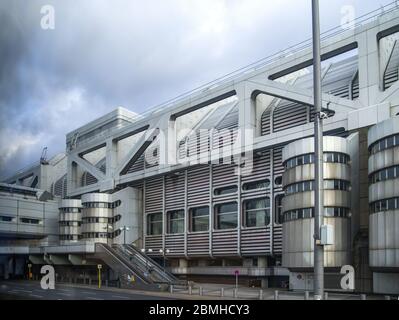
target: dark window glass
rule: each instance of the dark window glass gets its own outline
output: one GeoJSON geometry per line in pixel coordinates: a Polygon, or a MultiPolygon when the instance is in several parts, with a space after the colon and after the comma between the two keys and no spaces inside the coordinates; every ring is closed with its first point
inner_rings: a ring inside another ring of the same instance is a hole
{"type": "Polygon", "coordinates": [[[257,181],[244,183],[243,186],[243,190],[250,190],[265,189],[270,186],[270,182],[267,178],[266,180],[257,181]]]}
{"type": "Polygon", "coordinates": [[[284,196],[285,195],[280,194],[275,197],[275,221],[277,224],[281,224],[283,222],[282,207],[282,200],[284,196]]]}
{"type": "Polygon", "coordinates": [[[245,217],[246,227],[260,227],[268,225],[270,222],[270,200],[267,196],[266,198],[253,199],[244,201],[245,217]]]}
{"type": "Polygon", "coordinates": [[[153,214],[148,214],[147,217],[147,234],[150,235],[158,235],[162,234],[162,213],[157,213],[153,214]]]}
{"type": "Polygon", "coordinates": [[[227,194],[236,193],[238,189],[236,185],[232,186],[225,187],[219,188],[218,188],[214,190],[214,194],[217,195],[223,195],[227,194]]]}
{"type": "Polygon", "coordinates": [[[216,229],[232,229],[237,227],[237,205],[236,201],[231,203],[221,204],[215,206],[216,222],[216,229]]]}
{"type": "Polygon", "coordinates": [[[168,232],[169,234],[173,234],[184,233],[184,210],[177,210],[173,211],[169,211],[168,214],[168,232]]]}
{"type": "Polygon", "coordinates": [[[191,221],[191,231],[194,232],[204,231],[208,231],[209,227],[209,208],[210,207],[206,206],[204,207],[194,208],[190,209],[191,221]]]}

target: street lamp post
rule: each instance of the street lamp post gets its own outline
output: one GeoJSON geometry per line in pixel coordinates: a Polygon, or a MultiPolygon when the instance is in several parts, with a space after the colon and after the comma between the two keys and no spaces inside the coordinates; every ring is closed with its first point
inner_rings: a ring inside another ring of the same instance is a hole
{"type": "Polygon", "coordinates": [[[125,226],[123,227],[121,227],[120,230],[123,231],[124,231],[124,242],[123,242],[125,246],[126,244],[126,231],[129,231],[130,229],[129,227],[125,226]]]}
{"type": "Polygon", "coordinates": [[[165,250],[161,249],[158,251],[162,254],[163,258],[163,271],[165,274],[165,269],[166,265],[165,262],[166,258],[165,257],[165,253],[169,254],[168,253],[171,251],[168,249],[165,250]]]}
{"type": "Polygon", "coordinates": [[[315,201],[314,224],[314,300],[322,300],[324,296],[324,248],[320,241],[320,232],[323,221],[324,210],[323,189],[323,123],[322,123],[324,115],[322,111],[321,84],[321,61],[320,38],[319,0],[312,0],[312,22],[313,44],[313,62],[314,104],[315,111],[314,130],[315,168],[315,201]]]}

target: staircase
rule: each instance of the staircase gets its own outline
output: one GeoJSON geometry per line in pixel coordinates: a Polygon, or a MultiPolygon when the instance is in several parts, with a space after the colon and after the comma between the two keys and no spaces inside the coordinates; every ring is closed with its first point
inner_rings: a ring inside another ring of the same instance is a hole
{"type": "Polygon", "coordinates": [[[162,285],[167,286],[171,285],[178,286],[187,286],[187,282],[183,280],[180,280],[162,267],[152,259],[133,246],[131,245],[116,245],[110,246],[105,244],[97,243],[96,246],[96,256],[102,260],[115,272],[121,275],[122,286],[148,289],[159,289],[162,285]],[[134,281],[131,280],[134,276],[134,281]]]}

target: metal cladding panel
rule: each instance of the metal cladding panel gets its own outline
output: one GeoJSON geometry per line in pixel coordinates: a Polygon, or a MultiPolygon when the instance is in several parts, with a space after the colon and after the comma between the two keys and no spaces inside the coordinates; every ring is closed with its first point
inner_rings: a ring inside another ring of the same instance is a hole
{"type": "Polygon", "coordinates": [[[273,228],[273,253],[276,254],[281,254],[282,252],[283,235],[282,232],[282,225],[274,225],[273,228]]]}
{"type": "MultiPolygon", "coordinates": [[[[314,241],[313,237],[314,223],[314,218],[310,219],[300,219],[283,223],[283,258],[282,263],[284,267],[291,268],[313,268],[313,251],[314,241]]],[[[338,267],[350,263],[350,220],[345,218],[337,218],[325,217],[325,224],[333,225],[334,231],[334,245],[325,246],[324,259],[324,263],[325,267],[338,267]]]]}
{"type": "MultiPolygon", "coordinates": [[[[310,138],[301,139],[290,143],[284,147],[282,161],[286,161],[291,158],[310,153],[314,153],[314,141],[313,137],[308,137],[310,138]]],[[[346,139],[341,137],[333,136],[323,136],[323,152],[336,152],[340,153],[349,154],[348,143],[346,139]]]]}
{"type": "Polygon", "coordinates": [[[166,176],[165,181],[165,210],[172,210],[184,208],[185,204],[185,172],[181,171],[178,175],[166,176]]]}
{"type": "Polygon", "coordinates": [[[282,174],[284,171],[284,167],[282,161],[282,150],[284,146],[280,146],[282,147],[274,148],[273,151],[273,167],[274,175],[282,175],[282,174]]]}
{"type": "MultiPolygon", "coordinates": [[[[309,208],[314,207],[315,202],[315,198],[314,191],[308,191],[304,192],[300,192],[291,194],[284,197],[282,201],[283,207],[283,212],[285,212],[301,208],[309,208]]],[[[324,192],[324,206],[329,207],[339,207],[350,208],[350,192],[346,191],[336,190],[327,190],[327,188],[324,192]]]]}
{"type": "Polygon", "coordinates": [[[145,236],[145,247],[147,250],[151,248],[152,252],[148,252],[148,255],[157,256],[159,256],[160,255],[159,250],[162,249],[163,245],[162,246],[163,242],[162,235],[158,235],[154,236],[145,236]]]}
{"type": "Polygon", "coordinates": [[[370,266],[374,267],[391,268],[399,268],[399,210],[392,210],[388,211],[375,213],[370,215],[370,266]]]}
{"type": "Polygon", "coordinates": [[[385,90],[392,86],[398,79],[399,75],[399,45],[397,40],[396,40],[392,50],[392,53],[386,68],[383,81],[384,89],[385,90]]]}
{"type": "Polygon", "coordinates": [[[126,173],[127,174],[144,170],[144,153],[131,165],[126,173]]]}
{"type": "Polygon", "coordinates": [[[236,174],[236,170],[237,166],[233,164],[217,164],[212,166],[213,182],[213,186],[214,188],[234,185],[237,185],[238,181],[238,175],[236,174]]]}
{"type": "MultiPolygon", "coordinates": [[[[298,182],[303,181],[314,180],[314,164],[304,164],[286,170],[283,174],[283,185],[286,186],[298,182]]],[[[350,181],[350,176],[351,169],[348,164],[336,163],[323,163],[323,175],[324,179],[338,179],[343,180],[350,181]]]]}
{"type": "Polygon", "coordinates": [[[350,98],[350,87],[352,80],[357,72],[358,66],[358,57],[356,56],[351,57],[351,58],[335,63],[331,65],[323,79],[322,91],[343,98],[350,98]]]}
{"type": "Polygon", "coordinates": [[[261,120],[261,135],[267,135],[271,133],[271,124],[272,126],[271,119],[271,112],[272,108],[270,106],[266,108],[266,110],[262,113],[261,120]]]}
{"type": "Polygon", "coordinates": [[[187,252],[190,257],[201,256],[209,256],[209,232],[200,232],[196,233],[189,233],[187,236],[187,252]]]}
{"type": "Polygon", "coordinates": [[[255,155],[252,161],[252,167],[247,162],[241,170],[242,177],[241,180],[243,183],[246,182],[255,181],[259,180],[270,179],[270,150],[262,151],[262,155],[255,155]]]}
{"type": "Polygon", "coordinates": [[[242,255],[246,256],[263,255],[270,254],[270,227],[263,227],[265,228],[247,229],[241,229],[241,241],[240,246],[242,255]]]}
{"type": "Polygon", "coordinates": [[[159,165],[160,154],[159,150],[160,146],[159,139],[157,139],[152,143],[151,143],[149,147],[145,150],[144,154],[145,158],[145,168],[151,168],[155,167],[159,165]]]}
{"type": "MultiPolygon", "coordinates": [[[[179,142],[179,158],[181,159],[187,156],[186,148],[190,149],[190,155],[191,157],[194,150],[196,153],[203,150],[210,151],[210,140],[211,130],[217,126],[228,110],[232,108],[233,104],[237,104],[236,102],[234,103],[230,103],[224,104],[215,109],[214,110],[205,121],[204,121],[187,136],[179,142]],[[200,131],[205,131],[203,130],[207,131],[206,138],[200,136],[200,131]]],[[[238,125],[238,119],[237,122],[238,125]]]]}
{"type": "Polygon", "coordinates": [[[220,121],[216,127],[214,127],[218,130],[213,131],[213,143],[212,148],[215,149],[221,148],[224,146],[233,144],[237,136],[238,130],[238,117],[239,111],[238,104],[236,104],[228,114],[224,116],[224,118],[220,121]]]}
{"type": "Polygon", "coordinates": [[[369,186],[369,203],[379,200],[387,199],[392,198],[399,197],[399,178],[395,178],[397,179],[392,179],[378,182],[369,186]]]}
{"type": "Polygon", "coordinates": [[[369,147],[376,142],[382,139],[395,134],[399,133],[399,117],[395,116],[390,118],[371,127],[368,131],[368,147],[369,147]]]}
{"type": "Polygon", "coordinates": [[[187,195],[188,207],[203,205],[209,205],[209,191],[210,187],[209,183],[210,167],[211,166],[206,165],[202,166],[189,168],[187,172],[187,195]]]}
{"type": "Polygon", "coordinates": [[[357,72],[352,82],[351,86],[352,96],[352,100],[358,99],[360,94],[359,85],[359,76],[358,72],[357,72]]]}
{"type": "Polygon", "coordinates": [[[93,175],[88,172],[84,172],[82,176],[81,183],[82,186],[90,186],[88,185],[96,184],[98,181],[93,175]]]}
{"type": "Polygon", "coordinates": [[[66,173],[64,176],[57,180],[54,184],[53,190],[53,194],[56,196],[63,196],[64,178],[66,181],[66,173]]]}
{"type": "Polygon", "coordinates": [[[370,155],[368,161],[368,166],[369,174],[370,174],[381,169],[382,169],[399,164],[399,146],[394,147],[389,149],[386,149],[375,154],[370,155]]]}
{"type": "Polygon", "coordinates": [[[161,176],[160,178],[150,179],[146,181],[145,194],[145,210],[147,214],[150,213],[154,213],[163,212],[163,179],[161,176]]]}
{"type": "Polygon", "coordinates": [[[174,257],[172,256],[183,257],[184,255],[184,234],[175,234],[177,235],[171,234],[167,234],[165,237],[165,250],[169,250],[169,253],[166,253],[168,257],[174,257]]]}
{"type": "Polygon", "coordinates": [[[237,230],[214,230],[212,234],[212,252],[214,256],[234,256],[238,255],[238,234],[237,230]]]}
{"type": "Polygon", "coordinates": [[[283,101],[274,109],[273,116],[273,132],[277,132],[285,130],[294,127],[308,123],[308,106],[297,103],[288,101],[283,101]]]}

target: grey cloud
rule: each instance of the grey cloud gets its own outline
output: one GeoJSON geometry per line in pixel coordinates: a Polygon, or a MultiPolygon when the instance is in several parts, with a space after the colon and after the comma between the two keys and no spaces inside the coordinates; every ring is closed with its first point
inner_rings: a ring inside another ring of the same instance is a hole
{"type": "MultiPolygon", "coordinates": [[[[149,107],[209,81],[242,66],[310,37],[310,0],[298,0],[269,1],[261,0],[132,0],[88,0],[80,2],[70,1],[30,0],[2,0],[0,7],[0,176],[7,175],[18,168],[38,160],[43,146],[48,146],[50,155],[65,149],[65,133],[119,106],[123,106],[137,112],[143,112],[149,107]],[[55,30],[45,31],[40,28],[40,7],[46,4],[54,5],[56,24],[55,30]]],[[[322,26],[325,30],[340,23],[340,7],[350,4],[355,6],[357,16],[379,7],[375,0],[339,0],[321,2],[322,26]]]]}

